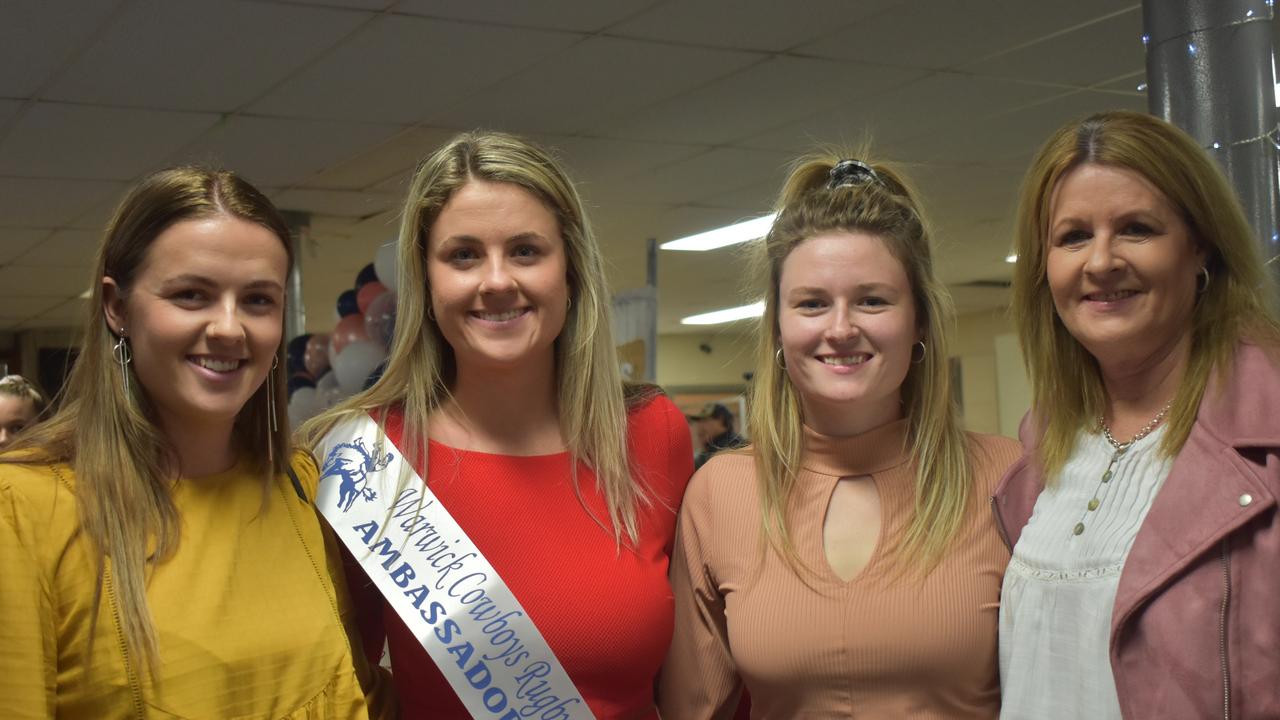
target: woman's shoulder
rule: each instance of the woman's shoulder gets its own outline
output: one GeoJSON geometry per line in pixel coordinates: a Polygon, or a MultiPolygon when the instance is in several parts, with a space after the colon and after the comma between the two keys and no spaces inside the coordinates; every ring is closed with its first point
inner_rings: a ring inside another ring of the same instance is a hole
{"type": "Polygon", "coordinates": [[[754,502],[756,498],[755,474],[755,459],[749,447],[718,452],[693,474],[685,498],[685,503],[722,504],[738,504],[745,501],[754,502]]]}
{"type": "Polygon", "coordinates": [[[52,550],[72,537],[79,525],[78,507],[74,493],[74,477],[70,467],[63,463],[46,463],[2,462],[0,466],[0,518],[10,525],[14,531],[30,539],[39,536],[37,543],[47,550],[52,550]]]}
{"type": "Polygon", "coordinates": [[[965,433],[976,484],[986,488],[993,488],[1008,469],[1024,455],[1024,447],[1016,440],[999,435],[971,432],[965,433]]]}

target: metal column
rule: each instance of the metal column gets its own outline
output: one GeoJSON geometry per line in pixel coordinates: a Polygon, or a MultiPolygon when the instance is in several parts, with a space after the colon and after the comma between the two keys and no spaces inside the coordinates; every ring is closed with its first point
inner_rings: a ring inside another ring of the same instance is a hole
{"type": "Polygon", "coordinates": [[[287,280],[287,302],[285,312],[285,342],[306,332],[305,309],[302,291],[302,269],[303,257],[310,240],[310,213],[293,211],[281,211],[289,226],[292,244],[293,264],[287,280]]]}
{"type": "Polygon", "coordinates": [[[1280,229],[1277,224],[1280,202],[1277,181],[1277,122],[1273,66],[1274,0],[1143,0],[1149,110],[1184,129],[1218,160],[1236,191],[1262,245],[1264,258],[1271,260],[1280,254],[1280,229]]]}

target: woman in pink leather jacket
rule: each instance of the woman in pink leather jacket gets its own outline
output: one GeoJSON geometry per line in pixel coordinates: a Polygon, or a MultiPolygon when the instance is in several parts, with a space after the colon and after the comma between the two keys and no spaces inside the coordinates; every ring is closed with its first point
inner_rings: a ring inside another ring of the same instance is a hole
{"type": "Polygon", "coordinates": [[[1020,431],[1027,455],[1010,469],[991,501],[1012,554],[1001,598],[1000,651],[1004,718],[1280,718],[1280,432],[1280,325],[1271,309],[1272,285],[1253,233],[1235,196],[1212,160],[1188,135],[1161,120],[1135,113],[1111,111],[1064,126],[1041,149],[1024,182],[1018,218],[1013,308],[1033,388],[1033,406],[1020,431]]]}

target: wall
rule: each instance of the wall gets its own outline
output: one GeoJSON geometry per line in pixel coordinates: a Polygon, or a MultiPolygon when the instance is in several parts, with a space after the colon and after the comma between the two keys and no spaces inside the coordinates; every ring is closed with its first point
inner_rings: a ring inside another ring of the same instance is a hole
{"type": "Polygon", "coordinates": [[[749,332],[731,328],[695,334],[667,334],[658,336],[657,351],[657,383],[671,391],[744,389],[746,384],[743,374],[753,369],[754,336],[749,332]]]}
{"type": "Polygon", "coordinates": [[[952,354],[960,358],[962,376],[963,418],[967,430],[1016,437],[1017,424],[1029,403],[1029,394],[1025,392],[1025,376],[1012,324],[1004,308],[960,315],[952,354]]]}

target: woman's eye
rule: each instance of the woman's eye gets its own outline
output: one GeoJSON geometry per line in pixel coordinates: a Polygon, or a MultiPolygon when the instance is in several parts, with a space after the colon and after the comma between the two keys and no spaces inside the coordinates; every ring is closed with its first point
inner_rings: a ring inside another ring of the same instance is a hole
{"type": "Polygon", "coordinates": [[[193,289],[185,289],[174,292],[171,297],[174,301],[185,303],[194,303],[199,302],[205,299],[205,294],[201,291],[193,289]]]}
{"type": "Polygon", "coordinates": [[[475,251],[469,248],[457,248],[449,253],[448,260],[454,263],[465,263],[479,258],[475,251]]]}
{"type": "Polygon", "coordinates": [[[888,304],[883,298],[871,296],[861,299],[861,304],[865,306],[876,307],[884,306],[888,304]]]}
{"type": "Polygon", "coordinates": [[[276,299],[270,295],[262,294],[255,294],[246,298],[246,303],[250,305],[264,307],[270,307],[276,305],[276,299]]]}
{"type": "Polygon", "coordinates": [[[1082,230],[1072,230],[1066,232],[1059,236],[1058,241],[1059,245],[1068,247],[1077,246],[1087,241],[1090,237],[1089,233],[1082,230]]]}
{"type": "Polygon", "coordinates": [[[825,307],[825,302],[821,300],[813,298],[800,300],[796,303],[795,307],[804,310],[819,310],[825,307]]]}
{"type": "Polygon", "coordinates": [[[531,245],[520,245],[513,249],[512,253],[514,257],[527,258],[531,258],[540,255],[539,249],[531,245]]]}
{"type": "Polygon", "coordinates": [[[1140,222],[1133,222],[1125,226],[1122,231],[1122,235],[1140,237],[1148,237],[1156,233],[1150,226],[1140,222]]]}

